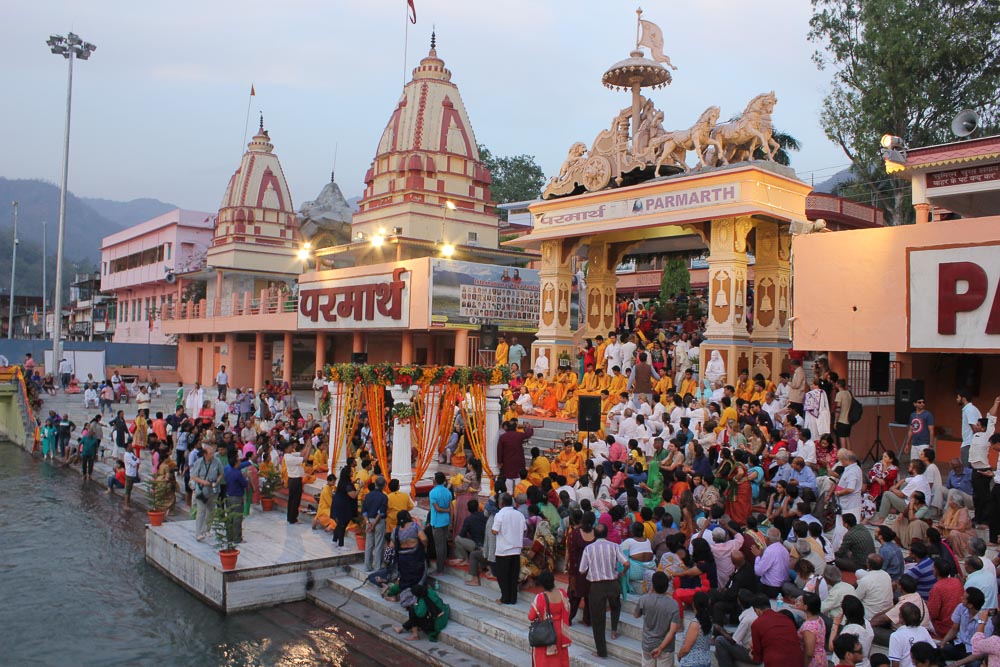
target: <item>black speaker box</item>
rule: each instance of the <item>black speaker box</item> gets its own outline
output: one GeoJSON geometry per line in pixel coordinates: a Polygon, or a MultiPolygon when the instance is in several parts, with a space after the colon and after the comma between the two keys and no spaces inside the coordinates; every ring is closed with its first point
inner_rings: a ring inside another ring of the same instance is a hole
{"type": "Polygon", "coordinates": [[[871,392],[889,392],[889,387],[890,365],[889,353],[885,352],[872,352],[871,355],[868,390],[871,392]]]}
{"type": "Polygon", "coordinates": [[[895,400],[894,423],[904,424],[908,424],[911,413],[915,410],[913,405],[913,401],[924,396],[924,383],[922,380],[897,378],[895,385],[895,400]]]}
{"type": "Polygon", "coordinates": [[[352,353],[352,364],[368,364],[368,354],[365,352],[360,352],[358,353],[352,353]]]}
{"type": "Polygon", "coordinates": [[[498,342],[498,325],[481,325],[480,334],[480,339],[479,350],[495,350],[498,342]]]}
{"type": "Polygon", "coordinates": [[[601,397],[596,395],[580,395],[578,407],[578,430],[586,432],[595,432],[601,430],[601,397]]]}

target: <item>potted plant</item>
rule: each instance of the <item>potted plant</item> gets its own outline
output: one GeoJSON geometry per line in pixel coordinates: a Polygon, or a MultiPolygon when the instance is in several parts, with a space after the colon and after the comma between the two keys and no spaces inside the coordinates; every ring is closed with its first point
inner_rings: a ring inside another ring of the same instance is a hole
{"type": "Polygon", "coordinates": [[[167,511],[169,498],[168,493],[167,481],[152,478],[147,484],[146,489],[147,498],[149,502],[149,508],[147,512],[151,526],[161,526],[167,511]]]}
{"type": "Polygon", "coordinates": [[[215,543],[219,551],[220,562],[224,571],[234,569],[240,552],[236,547],[233,525],[233,521],[237,511],[230,508],[225,502],[221,502],[213,509],[211,520],[211,529],[215,539],[215,543]]]}
{"type": "Polygon", "coordinates": [[[263,511],[272,511],[274,504],[274,496],[276,492],[282,485],[281,475],[274,465],[263,466],[259,474],[261,505],[263,511]]]}
{"type": "Polygon", "coordinates": [[[357,546],[357,547],[361,552],[365,552],[366,543],[365,518],[359,514],[351,522],[349,528],[354,534],[357,546]]]}
{"type": "Polygon", "coordinates": [[[570,368],[571,364],[571,357],[569,351],[564,350],[559,353],[558,358],[558,367],[561,369],[570,368]]]}

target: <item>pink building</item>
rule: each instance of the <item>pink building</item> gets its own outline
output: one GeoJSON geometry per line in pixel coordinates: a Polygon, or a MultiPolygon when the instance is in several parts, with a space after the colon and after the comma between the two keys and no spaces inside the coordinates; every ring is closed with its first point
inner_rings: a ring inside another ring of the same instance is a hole
{"type": "Polygon", "coordinates": [[[173,338],[160,328],[161,314],[164,308],[180,298],[173,273],[187,271],[204,266],[206,252],[213,238],[214,213],[177,209],[104,238],[102,242],[101,292],[114,294],[117,301],[117,321],[114,330],[114,342],[169,344],[173,338]]]}

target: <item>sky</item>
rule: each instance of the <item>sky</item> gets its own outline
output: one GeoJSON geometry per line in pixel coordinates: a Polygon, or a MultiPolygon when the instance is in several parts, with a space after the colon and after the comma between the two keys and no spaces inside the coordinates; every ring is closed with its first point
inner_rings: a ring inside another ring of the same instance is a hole
{"type": "MultiPolygon", "coordinates": [[[[141,3],[104,0],[1,0],[0,41],[5,57],[0,73],[0,124],[5,134],[0,155],[0,176],[60,181],[67,66],[44,45],[49,35],[73,31],[99,48],[89,61],[75,61],[69,188],[78,195],[124,200],[148,196],[196,210],[217,210],[230,175],[236,168],[261,111],[286,175],[295,206],[314,198],[329,179],[336,151],[336,179],[347,197],[362,193],[362,179],[406,78],[428,50],[432,25],[436,28],[438,49],[460,90],[478,141],[497,155],[533,154],[547,175],[556,174],[573,141],[590,142],[629,101],[627,93],[606,90],[599,81],[605,69],[627,56],[635,42],[636,4],[613,0],[416,0],[417,22],[406,30],[406,0],[285,0],[281,2],[214,0],[141,3]]],[[[831,77],[810,60],[815,47],[806,37],[811,10],[809,0],[700,0],[693,2],[648,0],[642,14],[663,29],[666,53],[678,68],[669,87],[648,93],[664,113],[666,130],[689,128],[708,105],[720,105],[723,119],[740,112],[753,95],[776,91],[775,126],[801,140],[804,149],[792,161],[802,180],[820,182],[848,163],[841,150],[824,137],[818,113],[831,77]]]]}

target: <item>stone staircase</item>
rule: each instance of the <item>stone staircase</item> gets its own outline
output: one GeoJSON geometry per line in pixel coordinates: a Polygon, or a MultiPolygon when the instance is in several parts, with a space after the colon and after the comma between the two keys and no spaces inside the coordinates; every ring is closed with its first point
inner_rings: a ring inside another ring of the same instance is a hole
{"type": "MultiPolygon", "coordinates": [[[[437,658],[442,649],[450,652],[443,664],[484,665],[499,667],[531,664],[527,615],[530,604],[536,593],[523,591],[519,595],[519,604],[514,606],[495,604],[499,589],[494,581],[483,578],[481,587],[464,586],[465,569],[449,567],[443,575],[433,575],[430,580],[451,610],[449,625],[441,634],[438,643],[404,641],[400,642],[423,657],[437,658]],[[459,655],[464,661],[451,662],[459,655]]],[[[309,593],[309,598],[321,608],[350,616],[352,620],[395,643],[397,636],[389,628],[406,620],[406,612],[396,603],[384,600],[379,589],[365,582],[365,569],[360,564],[347,567],[343,574],[329,579],[325,587],[320,587],[309,593]]],[[[582,612],[578,613],[576,623],[570,627],[571,646],[570,653],[572,667],[640,665],[642,621],[633,617],[636,596],[629,596],[629,600],[623,604],[619,629],[620,637],[612,642],[608,626],[608,659],[600,659],[591,654],[595,647],[591,628],[581,625],[582,612]]]]}

